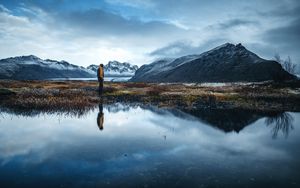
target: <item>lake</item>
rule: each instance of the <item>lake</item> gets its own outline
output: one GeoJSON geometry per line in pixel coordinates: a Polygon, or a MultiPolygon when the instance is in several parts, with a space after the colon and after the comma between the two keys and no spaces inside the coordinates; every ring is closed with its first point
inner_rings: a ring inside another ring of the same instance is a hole
{"type": "MultiPolygon", "coordinates": [[[[126,82],[132,77],[130,76],[106,76],[105,78],[104,76],[104,81],[117,82],[126,82]]],[[[54,78],[48,79],[46,80],[60,81],[64,81],[68,80],[77,81],[77,80],[82,81],[90,81],[95,80],[93,81],[99,80],[96,77],[94,78],[54,78]]]]}
{"type": "Polygon", "coordinates": [[[16,110],[2,110],[0,114],[0,186],[5,187],[149,187],[273,187],[300,187],[300,113],[281,112],[275,113],[268,113],[234,110],[211,110],[207,109],[183,111],[176,109],[163,109],[152,106],[138,105],[126,105],[117,103],[112,105],[101,105],[85,113],[51,113],[27,112],[16,110]]]}

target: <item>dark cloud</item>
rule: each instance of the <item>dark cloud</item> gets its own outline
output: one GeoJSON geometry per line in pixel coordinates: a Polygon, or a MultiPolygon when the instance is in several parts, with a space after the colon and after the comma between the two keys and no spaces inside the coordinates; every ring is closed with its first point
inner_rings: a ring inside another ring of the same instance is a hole
{"type": "Polygon", "coordinates": [[[300,19],[298,19],[288,24],[290,25],[280,27],[273,29],[267,31],[264,35],[264,39],[270,43],[272,43],[275,45],[280,45],[286,48],[286,47],[291,46],[295,47],[299,49],[300,47],[300,19]]]}
{"type": "Polygon", "coordinates": [[[282,26],[277,28],[271,29],[265,32],[262,37],[263,41],[265,41],[277,49],[280,50],[278,53],[282,53],[288,55],[289,55],[293,54],[292,58],[293,56],[299,64],[300,62],[298,62],[300,59],[300,54],[298,53],[300,48],[300,17],[285,26],[282,26]]]}
{"type": "MultiPolygon", "coordinates": [[[[261,39],[264,43],[268,44],[270,50],[273,49],[273,56],[275,53],[279,53],[283,56],[291,56],[295,63],[300,64],[300,56],[299,52],[300,44],[300,13],[299,15],[300,9],[300,1],[290,1],[294,3],[292,3],[288,6],[278,7],[271,11],[260,14],[260,15],[265,16],[275,17],[279,18],[284,19],[281,26],[274,27],[268,30],[261,34],[261,39]]],[[[267,50],[265,51],[271,51],[267,50]]]]}
{"type": "Polygon", "coordinates": [[[79,29],[79,31],[82,31],[87,34],[96,35],[100,36],[103,35],[116,35],[120,36],[125,35],[152,35],[159,34],[174,33],[177,31],[181,30],[181,29],[171,24],[163,22],[157,21],[153,21],[145,22],[135,19],[127,19],[119,15],[109,12],[104,11],[100,9],[91,9],[86,11],[76,11],[65,14],[58,15],[57,19],[60,20],[60,23],[68,27],[71,27],[75,29],[79,29]]]}
{"type": "Polygon", "coordinates": [[[159,48],[155,50],[150,53],[151,56],[171,57],[177,57],[181,55],[186,55],[187,53],[192,54],[199,49],[196,48],[198,47],[192,47],[190,43],[191,42],[183,41],[177,41],[161,48],[159,48]]]}
{"type": "MultiPolygon", "coordinates": [[[[42,1],[36,0],[0,0],[0,13],[4,16],[0,17],[1,25],[0,38],[3,44],[10,44],[11,50],[2,47],[0,54],[5,54],[14,51],[22,56],[25,48],[29,51],[29,47],[20,47],[18,42],[13,46],[12,38],[16,41],[24,41],[24,37],[30,44],[49,46],[51,42],[63,46],[70,46],[80,52],[89,47],[93,49],[99,48],[105,57],[108,52],[115,56],[115,49],[120,49],[120,54],[127,53],[122,57],[130,60],[137,56],[141,59],[149,59],[155,57],[176,57],[191,54],[198,54],[226,42],[237,43],[242,43],[251,50],[263,57],[269,57],[277,52],[284,57],[290,55],[296,62],[300,62],[299,48],[300,18],[300,0],[254,0],[250,1],[230,0],[184,0],[180,1],[166,0],[147,0],[143,1],[131,0],[122,1],[118,0],[91,0],[87,1],[79,0],[46,0],[42,1]],[[43,33],[47,31],[47,35],[40,35],[35,33],[43,33]],[[77,45],[78,41],[87,45],[77,45]],[[48,35],[52,40],[45,39],[48,35]],[[35,43],[36,39],[41,39],[35,43]]],[[[62,48],[58,47],[56,52],[64,54],[62,48]]],[[[92,52],[89,56],[97,57],[92,52]]]]}
{"type": "Polygon", "coordinates": [[[261,24],[257,21],[248,20],[238,19],[232,19],[228,21],[225,21],[222,23],[216,25],[217,28],[222,30],[223,29],[229,29],[234,27],[243,26],[244,26],[254,25],[257,26],[261,24]]]}
{"type": "Polygon", "coordinates": [[[153,56],[164,57],[178,57],[186,55],[196,54],[200,54],[208,50],[224,43],[227,42],[225,39],[217,38],[219,39],[215,39],[209,40],[200,45],[195,45],[197,46],[192,45],[192,42],[188,41],[178,41],[170,44],[161,48],[159,48],[151,52],[149,55],[153,56]]]}
{"type": "Polygon", "coordinates": [[[298,0],[293,0],[289,2],[291,3],[285,4],[275,4],[272,6],[270,7],[274,7],[271,10],[267,11],[263,9],[256,9],[255,11],[259,16],[266,17],[292,18],[299,16],[300,8],[300,1],[298,0]]]}
{"type": "MultiPolygon", "coordinates": [[[[105,36],[109,35],[114,36],[134,35],[146,36],[148,35],[153,36],[156,34],[165,35],[172,35],[183,30],[169,22],[156,19],[151,19],[144,21],[137,16],[136,17],[126,18],[119,12],[113,10],[115,9],[109,6],[103,1],[92,0],[88,2],[83,1],[61,0],[47,0],[43,1],[33,0],[25,0],[21,3],[14,2],[16,7],[22,6],[24,11],[25,6],[28,11],[31,8],[37,8],[47,13],[50,19],[48,20],[44,20],[47,25],[53,30],[71,30],[78,35],[89,36],[105,36]]],[[[32,19],[38,20],[39,16],[33,17],[36,15],[29,14],[23,11],[22,15],[32,19]]],[[[12,3],[9,1],[4,1],[5,4],[12,3]]],[[[6,7],[2,6],[0,10],[6,7]]]]}

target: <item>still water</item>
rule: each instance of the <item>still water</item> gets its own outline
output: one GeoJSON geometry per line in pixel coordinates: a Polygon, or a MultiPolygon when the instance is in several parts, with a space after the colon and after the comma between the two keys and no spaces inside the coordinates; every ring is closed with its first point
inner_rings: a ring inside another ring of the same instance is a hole
{"type": "MultiPolygon", "coordinates": [[[[106,76],[104,79],[104,81],[117,82],[126,82],[133,76],[106,76]]],[[[93,81],[99,80],[96,77],[92,78],[51,78],[46,80],[62,81],[69,80],[70,82],[70,80],[74,81],[78,80],[83,81],[90,81],[95,80],[93,81]]]]}
{"type": "Polygon", "coordinates": [[[21,113],[2,111],[0,117],[0,187],[300,187],[300,113],[279,113],[267,114],[247,111],[203,110],[183,112],[175,109],[162,109],[150,106],[128,105],[115,104],[107,106],[100,106],[81,115],[74,115],[59,113],[21,113]]]}

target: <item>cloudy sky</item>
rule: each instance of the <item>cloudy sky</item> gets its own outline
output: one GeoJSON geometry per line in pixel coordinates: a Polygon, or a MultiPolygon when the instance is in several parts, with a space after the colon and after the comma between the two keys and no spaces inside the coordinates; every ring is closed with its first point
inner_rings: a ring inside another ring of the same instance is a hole
{"type": "Polygon", "coordinates": [[[110,60],[126,61],[135,64],[140,65],[149,63],[155,59],[165,57],[176,57],[189,54],[199,54],[203,52],[226,42],[241,43],[249,49],[266,59],[270,59],[278,52],[284,59],[289,55],[295,63],[300,63],[300,1],[296,0],[175,0],[93,0],[86,1],[72,0],[0,0],[0,58],[32,54],[45,59],[65,60],[78,65],[86,66],[92,64],[106,63],[110,60]]]}

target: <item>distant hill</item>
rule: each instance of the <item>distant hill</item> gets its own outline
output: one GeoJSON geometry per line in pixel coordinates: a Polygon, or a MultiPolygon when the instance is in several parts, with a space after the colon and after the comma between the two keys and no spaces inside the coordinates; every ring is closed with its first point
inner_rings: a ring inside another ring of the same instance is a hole
{"type": "Polygon", "coordinates": [[[235,45],[233,44],[227,43],[199,55],[190,55],[181,57],[174,59],[164,59],[156,61],[148,65],[144,65],[140,67],[129,81],[146,82],[243,82],[241,81],[250,82],[272,80],[280,81],[285,80],[295,79],[295,76],[290,74],[284,70],[278,62],[269,60],[262,59],[257,55],[250,51],[240,44],[235,45]]]}
{"type": "MultiPolygon", "coordinates": [[[[104,65],[104,72],[105,76],[116,76],[114,77],[120,76],[124,76],[129,77],[133,76],[138,68],[138,66],[136,65],[132,65],[129,63],[123,62],[125,63],[121,63],[117,61],[109,61],[108,64],[104,65]]],[[[99,65],[91,65],[86,68],[96,73],[97,69],[98,69],[99,65]]]]}
{"type": "MultiPolygon", "coordinates": [[[[74,65],[65,61],[59,61],[47,59],[43,60],[33,55],[27,56],[21,56],[8,58],[0,60],[0,79],[30,80],[39,80],[55,78],[95,78],[98,65],[91,65],[86,68],[81,66],[74,65]]],[[[104,66],[105,72],[105,76],[133,76],[135,72],[138,68],[136,65],[132,65],[128,63],[120,63],[116,61],[111,61],[106,65],[104,66]]]]}
{"type": "Polygon", "coordinates": [[[95,77],[93,72],[83,67],[71,64],[65,61],[43,60],[33,55],[28,55],[30,56],[25,56],[13,57],[0,60],[0,79],[11,79],[24,80],[22,79],[31,80],[37,80],[53,78],[84,78],[95,77]]]}

